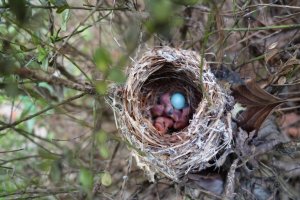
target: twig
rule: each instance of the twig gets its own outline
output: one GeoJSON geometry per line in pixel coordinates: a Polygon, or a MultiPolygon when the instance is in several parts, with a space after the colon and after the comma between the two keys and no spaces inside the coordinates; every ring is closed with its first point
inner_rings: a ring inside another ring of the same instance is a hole
{"type": "MultiPolygon", "coordinates": [[[[97,11],[109,11],[114,10],[125,11],[129,9],[128,7],[116,7],[108,8],[110,7],[104,8],[105,7],[100,7],[95,10],[97,11]]],[[[27,6],[31,8],[40,9],[55,9],[60,7],[53,5],[52,6],[38,5],[28,4],[27,6]]],[[[94,6],[85,7],[81,6],[69,6],[65,9],[84,10],[90,11],[93,10],[94,6]]],[[[0,6],[0,9],[5,9],[10,8],[9,5],[2,5],[4,6],[0,6]]]]}
{"type": "Polygon", "coordinates": [[[52,152],[45,147],[41,144],[37,143],[39,142],[34,141],[33,137],[32,139],[28,134],[26,134],[23,132],[16,131],[17,130],[13,127],[14,130],[18,133],[29,140],[30,141],[42,149],[51,154],[58,156],[60,156],[59,154],[55,153],[52,152]]]}
{"type": "Polygon", "coordinates": [[[228,173],[227,178],[226,184],[225,186],[225,190],[223,194],[222,199],[227,200],[234,199],[235,180],[235,173],[237,168],[237,164],[239,160],[240,159],[236,159],[232,164],[228,173]]]}
{"type": "Polygon", "coordinates": [[[299,108],[300,108],[300,106],[293,106],[293,107],[279,108],[275,110],[278,111],[284,111],[295,110],[299,108]]]}
{"type": "Polygon", "coordinates": [[[46,82],[50,84],[57,85],[61,85],[68,88],[74,89],[80,91],[82,91],[89,94],[95,94],[96,92],[95,88],[92,86],[88,84],[85,85],[77,83],[64,79],[58,77],[52,76],[48,74],[44,74],[36,72],[36,71],[25,68],[20,68],[15,70],[15,74],[19,75],[22,78],[27,78],[33,80],[41,81],[42,82],[46,82]]]}
{"type": "Polygon", "coordinates": [[[111,169],[113,161],[118,151],[120,146],[120,142],[119,141],[115,147],[110,160],[107,166],[107,170],[110,169],[111,169]]]}
{"type": "Polygon", "coordinates": [[[42,156],[36,155],[29,155],[31,156],[26,156],[22,157],[14,158],[10,160],[5,160],[0,163],[0,166],[5,165],[3,164],[11,163],[16,161],[25,160],[33,158],[38,158],[42,156]]]}
{"type": "Polygon", "coordinates": [[[75,188],[62,188],[52,189],[46,188],[48,189],[32,189],[18,190],[17,192],[13,192],[5,194],[1,194],[0,196],[1,198],[6,197],[20,195],[30,195],[30,194],[34,195],[38,194],[53,195],[57,194],[68,193],[73,192],[78,190],[75,188]]]}
{"type": "Polygon", "coordinates": [[[65,67],[57,63],[56,62],[56,67],[60,72],[63,76],[64,76],[69,80],[73,82],[77,83],[78,81],[74,76],[67,71],[65,67]]]}
{"type": "MultiPolygon", "coordinates": [[[[85,18],[81,21],[80,22],[73,30],[69,36],[64,40],[63,44],[59,47],[50,60],[51,61],[58,53],[68,42],[74,33],[82,26],[83,26],[84,23],[96,12],[99,7],[99,1],[97,4],[85,18]]],[[[92,81],[87,75],[86,78],[90,81],[88,82],[92,83],[92,81]]],[[[81,71],[82,73],[84,72],[82,71],[81,71]]]]}
{"type": "Polygon", "coordinates": [[[44,113],[57,107],[82,97],[86,95],[86,93],[81,93],[81,94],[74,96],[57,104],[48,106],[47,108],[36,113],[26,117],[25,118],[14,122],[15,123],[5,125],[1,127],[0,126],[0,131],[4,130],[8,128],[15,127],[15,126],[20,124],[24,122],[40,115],[44,113]]]}
{"type": "Polygon", "coordinates": [[[19,148],[21,149],[12,150],[4,151],[0,151],[0,153],[8,153],[20,151],[24,150],[24,148],[19,148]]]}
{"type": "Polygon", "coordinates": [[[276,151],[277,151],[283,154],[287,154],[289,155],[300,151],[300,141],[290,141],[292,142],[281,143],[276,145],[275,147],[276,151]]]}
{"type": "Polygon", "coordinates": [[[248,8],[255,7],[263,6],[268,7],[282,8],[287,9],[293,9],[300,10],[300,7],[298,6],[281,5],[278,4],[257,4],[253,5],[249,5],[248,8]]]}
{"type": "Polygon", "coordinates": [[[261,27],[249,28],[247,27],[243,28],[245,27],[237,28],[225,28],[221,30],[226,31],[254,31],[263,30],[280,29],[295,29],[300,28],[300,24],[291,24],[287,25],[281,25],[267,26],[261,27]]]}
{"type": "MultiPolygon", "coordinates": [[[[41,39],[38,37],[28,29],[24,26],[22,26],[17,22],[12,19],[8,18],[10,17],[5,16],[4,18],[9,22],[15,25],[17,29],[18,28],[21,28],[25,31],[33,38],[34,38],[39,41],[39,43],[46,46],[51,48],[51,49],[55,50],[56,54],[52,56],[52,60],[58,53],[60,54],[66,58],[82,73],[91,84],[92,82],[89,77],[73,60],[62,52],[61,50],[63,46],[59,47],[61,48],[56,48],[56,47],[49,44],[50,43],[45,42],[41,39]]],[[[73,32],[72,33],[72,34],[68,36],[68,38],[72,36],[73,32]]],[[[50,61],[51,63],[51,60],[50,61]]]]}

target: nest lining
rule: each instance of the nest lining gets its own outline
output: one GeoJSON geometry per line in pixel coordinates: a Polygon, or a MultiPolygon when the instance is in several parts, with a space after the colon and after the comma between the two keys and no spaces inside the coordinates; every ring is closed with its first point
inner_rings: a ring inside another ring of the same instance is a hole
{"type": "Polygon", "coordinates": [[[226,117],[226,112],[225,108],[233,102],[233,98],[227,94],[217,83],[215,78],[205,60],[192,51],[174,49],[169,47],[159,47],[145,53],[141,60],[137,62],[129,69],[127,82],[118,94],[114,91],[113,106],[118,116],[117,121],[120,127],[123,138],[127,140],[133,147],[132,152],[139,166],[144,169],[149,176],[150,180],[154,181],[154,174],[159,172],[179,183],[184,174],[193,171],[200,171],[209,167],[222,164],[222,160],[227,153],[226,149],[229,149],[232,138],[230,123],[230,118],[226,117]],[[153,120],[149,112],[150,107],[157,101],[158,96],[165,92],[175,92],[177,91],[184,93],[192,110],[192,114],[190,120],[189,125],[183,129],[177,130],[171,134],[159,135],[153,124],[153,120]],[[203,63],[202,86],[200,80],[200,63],[203,63]]]}

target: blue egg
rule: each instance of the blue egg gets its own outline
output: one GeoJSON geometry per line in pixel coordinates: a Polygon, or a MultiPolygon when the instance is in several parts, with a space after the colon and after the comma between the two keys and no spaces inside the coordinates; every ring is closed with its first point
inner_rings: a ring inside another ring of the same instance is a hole
{"type": "Polygon", "coordinates": [[[184,95],[181,93],[177,92],[173,94],[172,94],[171,98],[171,102],[172,106],[176,109],[183,109],[186,105],[186,101],[184,95]]]}

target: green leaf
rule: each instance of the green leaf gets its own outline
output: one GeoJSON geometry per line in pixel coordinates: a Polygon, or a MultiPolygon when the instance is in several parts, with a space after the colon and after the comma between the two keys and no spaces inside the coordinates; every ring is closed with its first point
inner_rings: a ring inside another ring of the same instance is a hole
{"type": "Polygon", "coordinates": [[[41,69],[47,70],[47,69],[49,65],[49,61],[47,55],[42,61],[41,67],[43,68],[41,69]]]}
{"type": "Polygon", "coordinates": [[[101,156],[105,159],[107,159],[109,156],[110,155],[109,150],[106,144],[101,144],[101,146],[99,146],[99,152],[101,156]]]}
{"type": "Polygon", "coordinates": [[[28,52],[33,50],[36,48],[27,48],[27,47],[23,45],[19,45],[21,51],[22,50],[24,52],[28,52]]]}
{"type": "Polygon", "coordinates": [[[57,7],[57,11],[55,12],[59,13],[62,13],[64,10],[69,8],[69,6],[66,0],[50,0],[51,3],[57,7]]]}
{"type": "Polygon", "coordinates": [[[166,22],[172,16],[173,12],[173,6],[170,0],[166,0],[162,1],[158,0],[148,0],[148,4],[150,8],[151,13],[151,17],[157,22],[161,23],[162,22],[166,22]]]}
{"type": "Polygon", "coordinates": [[[67,23],[70,18],[70,10],[68,9],[63,11],[61,17],[62,15],[62,19],[61,30],[66,31],[67,29],[67,23]]]}
{"type": "Polygon", "coordinates": [[[83,26],[78,29],[80,32],[80,36],[84,37],[82,38],[85,39],[87,41],[91,42],[94,37],[93,36],[93,32],[89,29],[86,27],[83,26]]]}
{"type": "Polygon", "coordinates": [[[63,5],[65,6],[62,6],[56,9],[58,10],[55,12],[60,13],[69,8],[69,6],[67,5],[63,5]]]}
{"type": "Polygon", "coordinates": [[[93,186],[93,175],[91,171],[87,169],[81,169],[80,172],[79,176],[79,180],[82,185],[84,189],[89,190],[91,190],[93,186]]]}
{"type": "Polygon", "coordinates": [[[61,27],[54,33],[52,33],[54,34],[50,36],[50,39],[52,43],[54,43],[60,41],[61,39],[59,36],[60,30],[61,32],[61,27]]]}
{"type": "Polygon", "coordinates": [[[45,48],[43,48],[40,46],[38,46],[38,59],[37,57],[38,62],[41,62],[47,57],[48,53],[45,48]]]}
{"type": "Polygon", "coordinates": [[[110,67],[108,66],[112,64],[112,60],[109,53],[106,49],[102,48],[98,48],[95,53],[94,56],[94,60],[97,67],[100,71],[106,73],[110,67]]]}
{"type": "Polygon", "coordinates": [[[47,172],[50,170],[51,170],[51,168],[52,160],[42,160],[41,162],[37,164],[37,166],[39,169],[39,170],[47,172]]]}
{"type": "Polygon", "coordinates": [[[101,130],[97,135],[96,137],[98,142],[101,144],[105,143],[106,142],[108,137],[107,138],[107,133],[101,130]]]}
{"type": "Polygon", "coordinates": [[[107,90],[107,83],[104,81],[99,81],[101,82],[97,83],[96,88],[97,92],[100,94],[106,94],[107,90]]]}
{"type": "Polygon", "coordinates": [[[112,178],[109,172],[104,172],[101,177],[101,181],[102,185],[106,186],[107,187],[111,185],[112,183],[112,178]]]}
{"type": "Polygon", "coordinates": [[[56,160],[59,158],[57,155],[50,153],[42,149],[39,149],[38,151],[38,155],[45,159],[56,160]]]}
{"type": "Polygon", "coordinates": [[[126,78],[122,70],[118,68],[114,68],[110,69],[108,76],[108,80],[110,80],[114,81],[118,83],[122,83],[125,82],[126,78]]]}

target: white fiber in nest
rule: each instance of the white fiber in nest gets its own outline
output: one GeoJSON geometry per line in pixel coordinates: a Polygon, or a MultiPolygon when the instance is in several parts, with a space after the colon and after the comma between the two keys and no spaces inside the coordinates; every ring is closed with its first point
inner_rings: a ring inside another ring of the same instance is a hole
{"type": "Polygon", "coordinates": [[[200,171],[208,167],[222,165],[221,159],[228,154],[232,140],[231,119],[225,108],[233,104],[233,98],[227,94],[225,90],[218,84],[206,61],[195,52],[167,47],[159,47],[144,53],[141,59],[128,69],[128,78],[124,86],[117,88],[111,89],[111,98],[114,103],[110,103],[116,113],[116,119],[122,136],[129,144],[138,164],[146,173],[151,181],[154,181],[154,174],[158,173],[162,174],[175,181],[180,182],[183,176],[190,172],[200,171]],[[188,126],[183,129],[171,134],[159,135],[152,123],[151,119],[147,114],[147,110],[155,100],[155,95],[159,94],[160,90],[167,90],[173,87],[172,83],[176,89],[181,89],[187,91],[189,100],[195,104],[193,115],[188,126]],[[171,85],[167,80],[161,87],[156,85],[155,81],[159,80],[162,73],[161,82],[169,75],[173,77],[171,85]],[[200,72],[201,62],[203,71],[201,84],[200,72]],[[198,97],[192,96],[195,95],[195,91],[199,91],[198,97]],[[199,99],[199,94],[202,96],[198,103],[197,98],[199,99]],[[153,81],[148,79],[154,77],[153,81]],[[181,81],[185,81],[183,85],[181,81]]]}

